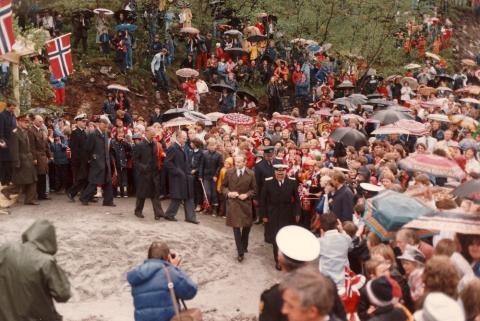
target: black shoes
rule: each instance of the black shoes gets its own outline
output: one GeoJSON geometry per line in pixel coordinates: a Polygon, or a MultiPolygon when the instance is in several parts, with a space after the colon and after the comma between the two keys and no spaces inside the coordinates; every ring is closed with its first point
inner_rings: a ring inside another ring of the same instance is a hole
{"type": "Polygon", "coordinates": [[[70,202],[75,202],[75,200],[73,196],[69,193],[67,192],[66,194],[68,199],[69,199],[70,202]]]}
{"type": "Polygon", "coordinates": [[[134,215],[139,218],[144,218],[144,215],[141,213],[139,213],[135,212],[134,215]]]}
{"type": "Polygon", "coordinates": [[[112,207],[116,207],[116,204],[112,203],[108,203],[106,204],[102,204],[103,206],[112,207]]]}
{"type": "Polygon", "coordinates": [[[244,259],[244,255],[239,255],[237,258],[238,262],[242,262],[244,259]]]}
{"type": "Polygon", "coordinates": [[[89,205],[87,201],[81,201],[81,204],[84,206],[88,206],[89,205]]]}
{"type": "Polygon", "coordinates": [[[165,216],[165,219],[168,221],[178,221],[175,217],[171,217],[165,216]]]}
{"type": "Polygon", "coordinates": [[[186,222],[193,224],[199,224],[200,222],[196,220],[190,221],[192,220],[186,220],[186,222]]]}

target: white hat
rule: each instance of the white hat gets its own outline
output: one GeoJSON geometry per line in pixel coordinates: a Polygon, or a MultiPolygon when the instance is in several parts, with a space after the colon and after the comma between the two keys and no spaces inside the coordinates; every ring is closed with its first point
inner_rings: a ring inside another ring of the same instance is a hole
{"type": "Polygon", "coordinates": [[[273,165],[274,169],[288,169],[288,165],[284,164],[275,164],[273,165]]]}
{"type": "Polygon", "coordinates": [[[76,121],[81,120],[83,120],[87,118],[87,115],[84,113],[82,113],[74,117],[75,122],[76,121]]]}
{"type": "Polygon", "coordinates": [[[368,183],[360,183],[360,187],[365,190],[371,192],[379,192],[384,190],[384,187],[368,183]]]}
{"type": "Polygon", "coordinates": [[[449,321],[453,320],[458,321],[465,321],[465,314],[463,308],[455,300],[444,294],[440,292],[432,292],[426,296],[423,306],[423,309],[415,312],[414,317],[415,321],[449,321]]]}
{"type": "Polygon", "coordinates": [[[302,262],[308,262],[316,260],[320,253],[320,245],[315,235],[308,230],[299,226],[293,225],[289,225],[280,229],[276,236],[276,242],[281,253],[294,260],[302,262]]]}

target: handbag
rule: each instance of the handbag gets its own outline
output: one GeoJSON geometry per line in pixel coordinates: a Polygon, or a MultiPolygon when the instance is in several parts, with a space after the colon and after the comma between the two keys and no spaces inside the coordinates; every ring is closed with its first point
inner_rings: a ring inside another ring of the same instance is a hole
{"type": "Polygon", "coordinates": [[[170,321],[202,321],[203,319],[200,309],[194,308],[188,309],[185,304],[184,300],[181,300],[182,305],[184,306],[184,310],[180,310],[180,309],[174,290],[174,285],[171,279],[168,269],[164,265],[163,269],[167,280],[167,284],[172,301],[174,308],[175,312],[175,316],[170,321]]]}

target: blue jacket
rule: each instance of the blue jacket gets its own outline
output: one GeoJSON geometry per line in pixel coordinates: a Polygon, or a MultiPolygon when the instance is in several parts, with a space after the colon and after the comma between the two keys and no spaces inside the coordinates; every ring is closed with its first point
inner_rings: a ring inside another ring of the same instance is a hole
{"type": "Polygon", "coordinates": [[[187,300],[191,299],[197,294],[197,285],[180,269],[161,259],[146,259],[144,263],[127,274],[127,279],[131,286],[135,309],[135,321],[170,321],[175,314],[175,312],[167,285],[167,281],[163,270],[164,266],[168,269],[174,288],[177,299],[187,300]]]}
{"type": "Polygon", "coordinates": [[[64,165],[69,164],[69,161],[67,155],[67,149],[68,143],[64,143],[56,144],[58,143],[54,143],[50,145],[50,148],[54,158],[54,164],[57,165],[64,165]]]}

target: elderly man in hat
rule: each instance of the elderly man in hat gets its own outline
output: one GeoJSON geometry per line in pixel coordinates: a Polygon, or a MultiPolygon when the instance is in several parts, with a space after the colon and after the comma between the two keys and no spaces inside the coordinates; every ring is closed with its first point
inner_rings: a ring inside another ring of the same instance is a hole
{"type": "MultiPolygon", "coordinates": [[[[256,196],[257,197],[256,202],[259,203],[262,194],[262,190],[264,185],[265,179],[269,177],[273,177],[274,173],[274,169],[272,164],[274,153],[274,146],[265,146],[263,149],[263,159],[256,163],[254,169],[255,177],[257,185],[256,196]]],[[[257,215],[257,220],[254,224],[261,224],[262,222],[260,215],[257,215]]]]}
{"type": "Polygon", "coordinates": [[[19,190],[24,192],[25,196],[24,204],[29,205],[38,205],[36,191],[37,175],[35,165],[35,160],[31,150],[30,141],[28,133],[28,129],[30,126],[30,121],[26,115],[21,115],[16,118],[17,128],[13,130],[9,141],[13,172],[12,173],[12,180],[13,184],[3,189],[2,192],[8,200],[11,194],[17,194],[19,190]]]}
{"type": "Polygon", "coordinates": [[[265,236],[267,242],[273,244],[273,253],[277,271],[281,269],[278,260],[278,247],[275,238],[279,230],[285,226],[292,225],[298,223],[301,214],[300,201],[298,190],[298,185],[295,178],[287,177],[286,173],[288,166],[283,164],[274,164],[275,173],[274,176],[265,179],[260,200],[260,206],[259,211],[263,220],[266,224],[265,236]]]}
{"type": "Polygon", "coordinates": [[[85,149],[87,138],[86,128],[87,124],[87,119],[86,114],[83,113],[76,116],[74,119],[76,123],[76,128],[72,132],[69,142],[69,146],[71,151],[71,166],[74,183],[67,192],[67,197],[72,201],[74,201],[74,197],[86,187],[88,183],[88,158],[85,149]]]}

